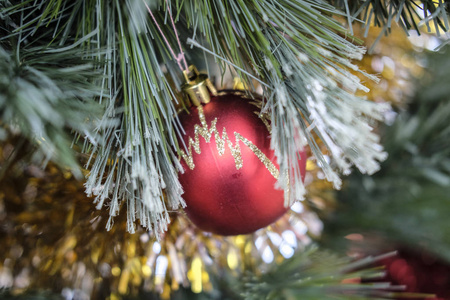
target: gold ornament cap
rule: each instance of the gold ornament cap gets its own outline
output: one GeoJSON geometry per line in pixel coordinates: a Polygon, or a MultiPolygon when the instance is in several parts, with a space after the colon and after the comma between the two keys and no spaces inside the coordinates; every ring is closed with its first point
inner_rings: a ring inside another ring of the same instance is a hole
{"type": "Polygon", "coordinates": [[[188,69],[183,72],[186,82],[182,87],[183,92],[185,92],[188,98],[193,105],[198,106],[202,104],[206,104],[210,102],[210,94],[216,95],[217,91],[211,82],[206,74],[199,73],[195,66],[191,65],[188,69]]]}

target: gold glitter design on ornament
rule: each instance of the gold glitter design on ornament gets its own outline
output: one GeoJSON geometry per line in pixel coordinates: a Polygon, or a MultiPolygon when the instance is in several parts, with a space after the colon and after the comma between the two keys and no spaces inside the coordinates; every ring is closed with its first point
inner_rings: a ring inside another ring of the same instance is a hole
{"type": "Polygon", "coordinates": [[[247,146],[258,158],[265,166],[275,179],[278,179],[279,175],[279,170],[261,150],[250,141],[237,132],[234,132],[235,140],[235,146],[228,136],[224,127],[223,129],[221,138],[219,132],[216,127],[217,119],[216,117],[211,123],[211,128],[208,127],[202,107],[197,107],[201,126],[197,124],[194,127],[194,140],[189,136],[188,149],[188,155],[181,149],[181,156],[192,171],[195,167],[193,157],[192,148],[197,154],[201,154],[200,143],[200,137],[201,135],[208,144],[213,134],[214,134],[217,149],[220,156],[224,155],[225,149],[225,144],[227,144],[234,159],[236,168],[238,170],[243,167],[243,163],[240,146],[240,142],[247,146]]]}

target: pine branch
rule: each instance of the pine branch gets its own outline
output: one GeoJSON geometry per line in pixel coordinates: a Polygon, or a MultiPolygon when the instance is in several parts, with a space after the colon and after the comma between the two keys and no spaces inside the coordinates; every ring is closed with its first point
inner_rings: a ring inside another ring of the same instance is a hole
{"type": "MultiPolygon", "coordinates": [[[[290,192],[290,201],[302,199],[305,191],[302,183],[298,159],[299,150],[308,145],[328,178],[337,188],[342,183],[337,172],[349,173],[352,165],[369,174],[378,170],[378,162],[386,157],[370,127],[371,118],[380,119],[387,106],[366,101],[353,95],[357,89],[366,90],[353,72],[360,72],[371,79],[377,79],[359,70],[349,60],[361,58],[365,50],[344,38],[346,30],[331,17],[344,14],[322,1],[303,0],[292,1],[227,1],[211,0],[207,1],[167,1],[177,17],[177,27],[184,42],[189,37],[196,41],[204,38],[214,53],[237,66],[238,73],[251,87],[250,78],[257,77],[264,83],[266,100],[263,110],[272,114],[272,145],[278,158],[281,172],[290,176],[280,176],[280,186],[290,192]],[[326,157],[316,142],[317,137],[328,150],[326,157]]],[[[149,17],[142,1],[68,0],[12,1],[2,4],[3,29],[9,38],[13,37],[35,47],[58,48],[61,55],[70,50],[87,50],[99,63],[98,68],[104,77],[99,86],[108,92],[99,95],[98,100],[108,106],[100,124],[104,124],[104,139],[97,145],[85,145],[92,157],[87,166],[91,171],[86,185],[87,193],[96,195],[97,208],[108,202],[111,216],[109,227],[122,206],[126,205],[129,218],[129,230],[134,231],[134,220],[139,219],[142,225],[155,230],[157,235],[164,231],[168,222],[167,209],[174,209],[184,205],[181,195],[182,189],[176,176],[180,168],[175,152],[177,148],[176,136],[183,131],[177,122],[174,101],[181,73],[176,67],[154,24],[149,17]],[[118,127],[105,126],[118,117],[122,120],[118,127]],[[169,74],[175,85],[169,84],[169,74]],[[168,196],[164,201],[163,188],[168,196]]],[[[167,11],[161,0],[152,6],[158,22],[167,25],[167,11]]],[[[174,34],[171,26],[162,26],[164,33],[174,46],[174,34]]],[[[203,51],[199,48],[191,48],[187,53],[192,56],[203,51]]],[[[225,70],[227,64],[219,60],[218,64],[225,70]]]]}
{"type": "Polygon", "coordinates": [[[39,155],[34,153],[34,156],[45,162],[51,159],[57,162],[62,166],[70,168],[75,175],[82,176],[75,155],[71,148],[72,136],[77,134],[88,139],[93,144],[97,144],[101,138],[96,132],[97,126],[95,122],[102,111],[102,107],[92,100],[102,92],[92,81],[99,79],[101,75],[94,72],[93,61],[82,59],[80,51],[69,51],[63,54],[21,48],[8,51],[0,46],[0,117],[2,125],[6,127],[10,135],[20,134],[24,136],[41,150],[39,155]]]}
{"type": "MultiPolygon", "coordinates": [[[[324,2],[310,1],[216,1],[199,2],[184,1],[180,13],[185,14],[188,26],[193,26],[194,36],[204,34],[211,47],[211,51],[239,66],[237,72],[251,87],[249,73],[260,77],[269,87],[265,88],[266,102],[263,110],[272,113],[272,145],[278,158],[281,173],[289,174],[289,182],[282,176],[279,183],[284,188],[290,187],[291,201],[302,199],[304,192],[298,165],[298,153],[301,148],[308,145],[325,172],[327,179],[339,187],[341,183],[338,175],[332,168],[314,140],[317,135],[325,144],[336,168],[348,174],[353,163],[363,172],[372,173],[378,169],[377,161],[383,160],[385,156],[378,144],[378,139],[369,126],[369,117],[382,119],[382,113],[389,107],[362,100],[354,95],[356,89],[366,89],[349,70],[361,72],[348,59],[360,59],[364,52],[364,48],[356,46],[339,35],[345,33],[345,29],[331,18],[330,14],[342,14],[324,2]]],[[[191,42],[194,46],[199,43],[191,42]]]]}
{"type": "Polygon", "coordinates": [[[399,24],[405,31],[409,35],[408,31],[412,29],[416,31],[419,36],[422,30],[421,27],[426,26],[426,31],[431,32],[433,27],[439,37],[441,32],[446,32],[450,29],[448,20],[449,4],[447,0],[422,0],[418,1],[408,0],[369,0],[365,1],[331,0],[330,2],[341,10],[346,11],[350,26],[352,22],[361,18],[367,28],[372,24],[383,29],[382,34],[388,34],[394,22],[399,24]]]}
{"type": "Polygon", "coordinates": [[[294,256],[261,275],[245,275],[242,285],[236,285],[243,288],[241,294],[244,299],[327,299],[331,297],[335,299],[390,299],[396,295],[395,291],[399,287],[392,286],[386,282],[371,283],[367,281],[382,278],[385,272],[377,268],[369,268],[369,264],[373,264],[381,258],[369,257],[360,261],[352,262],[347,258],[342,258],[325,251],[319,251],[313,247],[294,256]],[[367,283],[363,283],[364,279],[367,283]]]}
{"type": "MultiPolygon", "coordinates": [[[[165,188],[169,209],[176,209],[185,202],[180,197],[182,190],[177,178],[177,168],[180,168],[173,149],[177,148],[175,133],[182,131],[175,118],[176,112],[174,106],[175,93],[162,70],[160,64],[166,62],[167,68],[173,73],[174,64],[169,59],[168,51],[154,25],[148,17],[143,1],[70,1],[60,0],[50,1],[42,0],[11,3],[2,11],[14,26],[9,35],[14,36],[19,35],[30,44],[64,45],[66,49],[86,49],[91,53],[91,57],[99,62],[99,71],[103,73],[104,78],[99,85],[106,92],[98,96],[99,103],[106,103],[107,108],[100,124],[109,124],[119,117],[122,122],[117,126],[104,126],[104,138],[100,144],[86,143],[85,148],[92,156],[86,167],[91,170],[86,185],[87,194],[96,196],[97,208],[101,208],[107,200],[111,217],[108,228],[113,225],[113,217],[118,214],[121,206],[126,205],[129,219],[128,230],[134,232],[135,222],[138,218],[142,226],[154,229],[157,237],[165,230],[169,220],[163,190],[165,188]]],[[[163,22],[163,17],[158,15],[159,22],[163,22]]]]}
{"type": "MultiPolygon", "coordinates": [[[[121,115],[122,121],[119,127],[106,133],[106,143],[104,147],[95,148],[92,154],[93,162],[89,167],[91,171],[86,186],[87,193],[96,195],[96,201],[98,209],[104,205],[105,200],[109,199],[110,220],[108,228],[113,225],[113,217],[117,215],[122,205],[127,205],[128,225],[129,231],[134,232],[134,223],[138,219],[141,225],[155,230],[157,236],[164,232],[169,221],[167,209],[176,209],[185,202],[181,198],[182,190],[177,178],[178,162],[173,151],[177,147],[175,133],[181,131],[174,118],[176,114],[173,100],[175,94],[160,67],[160,63],[168,60],[168,53],[158,34],[154,25],[147,16],[144,4],[140,1],[103,1],[99,7],[94,1],[91,6],[78,13],[81,17],[91,16],[92,20],[82,20],[82,24],[92,24],[92,28],[85,30],[79,34],[84,37],[90,32],[98,29],[98,45],[105,48],[105,59],[110,63],[104,67],[105,76],[110,80],[103,85],[110,91],[111,102],[104,118],[105,122],[119,111],[123,111],[121,115]],[[167,203],[164,198],[163,189],[166,191],[167,203]]],[[[169,69],[173,67],[173,63],[167,62],[169,69]]]]}
{"type": "Polygon", "coordinates": [[[415,248],[419,245],[437,256],[450,261],[450,232],[447,225],[450,212],[449,198],[450,188],[450,117],[449,87],[446,79],[450,75],[449,52],[444,54],[440,53],[429,54],[426,59],[428,66],[425,76],[417,79],[417,90],[415,95],[410,101],[408,110],[400,111],[393,126],[381,128],[384,137],[383,141],[390,158],[383,163],[382,171],[371,177],[356,174],[349,178],[347,187],[338,195],[342,202],[341,208],[325,228],[329,236],[340,236],[356,232],[374,232],[386,238],[415,248]]]}

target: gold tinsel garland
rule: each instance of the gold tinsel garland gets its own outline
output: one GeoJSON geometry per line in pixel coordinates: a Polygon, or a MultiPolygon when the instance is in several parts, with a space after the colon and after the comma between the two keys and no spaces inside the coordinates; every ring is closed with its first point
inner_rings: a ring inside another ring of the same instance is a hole
{"type": "MultiPolygon", "coordinates": [[[[299,205],[295,206],[299,213],[289,213],[270,228],[261,230],[252,235],[231,237],[221,237],[202,232],[195,228],[181,212],[172,212],[172,222],[161,242],[157,242],[151,234],[140,229],[134,234],[127,233],[125,213],[118,216],[112,229],[106,232],[107,212],[95,210],[91,199],[85,196],[83,184],[72,177],[70,173],[61,171],[51,164],[44,170],[34,165],[22,165],[19,161],[0,182],[0,220],[1,224],[0,273],[0,287],[10,288],[17,293],[30,289],[51,289],[58,292],[77,293],[81,297],[99,299],[106,294],[113,299],[119,299],[120,295],[135,294],[141,291],[153,291],[161,293],[164,298],[168,298],[173,290],[177,290],[180,286],[189,287],[195,292],[213,289],[208,274],[224,267],[238,275],[247,269],[258,273],[264,270],[265,261],[279,260],[292,255],[294,251],[311,241],[308,230],[314,235],[320,234],[321,224],[316,215],[299,205]]],[[[311,162],[308,167],[311,172],[314,167],[311,162]]]]}

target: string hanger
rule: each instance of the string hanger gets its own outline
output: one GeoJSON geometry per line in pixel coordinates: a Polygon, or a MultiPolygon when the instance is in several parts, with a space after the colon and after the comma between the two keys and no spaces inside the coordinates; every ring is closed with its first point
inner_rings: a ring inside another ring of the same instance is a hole
{"type": "Polygon", "coordinates": [[[167,0],[165,2],[167,5],[167,9],[172,26],[177,40],[180,52],[177,56],[174,51],[151,10],[148,6],[145,0],[142,0],[144,3],[153,21],[161,34],[173,57],[176,61],[186,80],[185,84],[180,87],[186,95],[189,102],[195,106],[199,106],[210,102],[210,94],[214,95],[218,94],[215,88],[208,78],[207,74],[200,74],[194,66],[188,66],[180,41],[177,29],[176,29],[172,14],[169,4],[167,0]],[[182,64],[182,63],[184,64],[184,69],[182,64]]]}
{"type": "Polygon", "coordinates": [[[180,51],[178,55],[175,52],[171,46],[166,36],[163,32],[160,25],[159,24],[156,19],[151,10],[145,1],[146,0],[142,0],[148,11],[153,21],[157,27],[162,36],[164,41],[168,47],[173,57],[176,61],[179,67],[182,72],[189,72],[189,68],[186,61],[183,49],[182,50],[181,42],[179,38],[178,32],[175,25],[171,10],[169,4],[167,0],[165,2],[167,6],[167,12],[168,10],[170,20],[173,28],[180,51]],[[184,64],[184,69],[182,64],[182,63],[184,64]]]}

